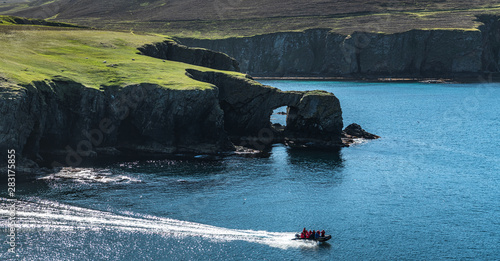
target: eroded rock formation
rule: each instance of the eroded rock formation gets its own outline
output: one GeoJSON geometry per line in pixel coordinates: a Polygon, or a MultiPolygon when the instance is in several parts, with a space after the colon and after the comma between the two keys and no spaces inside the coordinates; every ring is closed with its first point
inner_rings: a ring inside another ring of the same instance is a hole
{"type": "Polygon", "coordinates": [[[289,145],[325,148],[332,147],[341,146],[341,135],[343,124],[342,113],[339,100],[331,93],[324,91],[311,91],[304,92],[299,102],[288,108],[287,113],[287,125],[285,129],[285,137],[286,141],[289,145]]]}
{"type": "Polygon", "coordinates": [[[195,79],[216,85],[220,89],[219,98],[221,107],[224,112],[225,129],[235,143],[260,148],[267,146],[274,142],[286,142],[290,144],[313,147],[341,147],[341,134],[343,125],[342,118],[342,113],[339,100],[332,94],[325,91],[311,91],[303,92],[299,91],[285,92],[269,86],[262,85],[249,78],[244,79],[217,72],[203,72],[195,70],[187,70],[188,74],[195,79]],[[288,105],[287,126],[282,131],[272,127],[269,119],[274,109],[288,105]]]}
{"type": "Polygon", "coordinates": [[[193,48],[178,44],[177,42],[167,40],[163,42],[148,44],[138,48],[141,53],[145,55],[161,59],[176,61],[182,62],[214,69],[232,71],[240,71],[238,62],[233,58],[224,53],[214,51],[200,48],[193,48]]]}

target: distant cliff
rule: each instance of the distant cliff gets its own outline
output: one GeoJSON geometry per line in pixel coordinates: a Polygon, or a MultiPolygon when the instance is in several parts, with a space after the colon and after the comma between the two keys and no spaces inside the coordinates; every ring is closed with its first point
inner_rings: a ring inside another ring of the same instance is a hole
{"type": "Polygon", "coordinates": [[[313,29],[302,32],[289,32],[268,34],[249,37],[214,40],[184,38],[179,39],[184,45],[202,47],[226,53],[239,61],[241,71],[256,76],[331,76],[354,77],[460,77],[475,76],[485,73],[495,73],[500,71],[498,50],[500,46],[499,18],[495,16],[483,15],[477,18],[484,24],[477,30],[413,30],[401,33],[390,34],[374,33],[354,33],[350,35],[343,35],[329,32],[329,29],[313,29]]]}

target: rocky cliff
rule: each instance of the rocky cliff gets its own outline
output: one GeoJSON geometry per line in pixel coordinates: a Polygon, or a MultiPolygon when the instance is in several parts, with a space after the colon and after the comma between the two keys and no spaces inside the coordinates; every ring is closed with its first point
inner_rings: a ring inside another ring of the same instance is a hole
{"type": "MultiPolygon", "coordinates": [[[[216,71],[201,67],[186,69],[186,75],[196,80],[209,83],[208,88],[169,88],[151,83],[105,86],[95,89],[58,75],[52,79],[22,85],[0,77],[0,152],[4,155],[7,150],[15,149],[22,160],[22,166],[28,169],[38,165],[49,166],[77,166],[86,160],[107,155],[111,156],[149,154],[175,154],[182,153],[209,154],[234,150],[237,145],[265,151],[273,143],[282,142],[297,146],[338,148],[342,146],[342,113],[339,101],[333,94],[321,91],[303,92],[285,92],[272,87],[263,85],[242,74],[216,71]],[[288,106],[288,124],[284,129],[271,126],[270,117],[274,110],[282,106],[288,106]]],[[[194,63],[205,65],[235,64],[225,57],[220,64],[216,58],[219,53],[208,51],[199,55],[204,58],[193,62],[190,58],[195,55],[176,55],[169,44],[159,43],[139,48],[143,54],[161,58],[184,57],[194,63]]],[[[197,53],[202,49],[188,49],[180,51],[197,53]]]]}
{"type": "Polygon", "coordinates": [[[230,150],[232,146],[228,140],[223,124],[223,111],[219,108],[217,87],[210,90],[175,90],[162,88],[151,84],[130,85],[120,89],[109,88],[102,90],[91,89],[74,82],[60,81],[35,82],[32,86],[22,87],[3,82],[0,97],[0,150],[15,149],[19,155],[40,163],[60,165],[79,165],[83,159],[94,157],[98,155],[119,154],[126,152],[141,153],[212,153],[218,151],[230,150]],[[43,162],[46,157],[61,156],[57,162],[43,162]]]}
{"type": "Polygon", "coordinates": [[[163,42],[148,44],[138,48],[142,54],[161,59],[176,61],[182,62],[214,69],[232,71],[239,71],[239,63],[233,58],[224,53],[214,51],[200,48],[193,48],[178,44],[176,42],[167,40],[163,42]]]}
{"type": "Polygon", "coordinates": [[[499,72],[499,59],[498,54],[500,34],[498,16],[481,16],[477,18],[484,24],[477,30],[413,30],[401,33],[388,34],[378,33],[355,33],[348,35],[332,33],[327,29],[313,29],[302,32],[285,32],[250,37],[209,40],[184,38],[178,40],[189,46],[203,47],[226,53],[239,61],[241,70],[254,76],[332,76],[355,77],[453,77],[476,76],[484,73],[499,72]]]}

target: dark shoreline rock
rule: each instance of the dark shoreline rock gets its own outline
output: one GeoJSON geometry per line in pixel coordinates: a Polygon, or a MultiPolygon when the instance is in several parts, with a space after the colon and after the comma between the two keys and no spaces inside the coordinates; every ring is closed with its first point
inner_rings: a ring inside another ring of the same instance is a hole
{"type": "Polygon", "coordinates": [[[355,123],[352,123],[343,130],[342,135],[342,141],[344,145],[349,146],[352,144],[356,143],[356,139],[372,140],[381,138],[381,137],[370,133],[366,131],[359,125],[355,123]]]}

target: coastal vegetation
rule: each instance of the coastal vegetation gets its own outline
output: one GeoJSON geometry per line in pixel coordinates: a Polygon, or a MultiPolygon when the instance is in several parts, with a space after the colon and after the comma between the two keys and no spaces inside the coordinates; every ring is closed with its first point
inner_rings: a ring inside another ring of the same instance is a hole
{"type": "Polygon", "coordinates": [[[148,82],[167,88],[178,89],[200,89],[211,88],[209,84],[199,82],[185,76],[185,69],[189,68],[196,69],[200,67],[174,61],[161,60],[138,54],[137,48],[148,43],[164,41],[170,38],[158,35],[126,33],[83,29],[63,30],[55,30],[46,26],[20,25],[13,27],[11,23],[7,29],[0,25],[0,49],[5,50],[0,53],[1,78],[22,85],[27,85],[33,82],[57,79],[63,79],[80,83],[87,87],[98,89],[104,86],[123,86],[148,82]]]}

